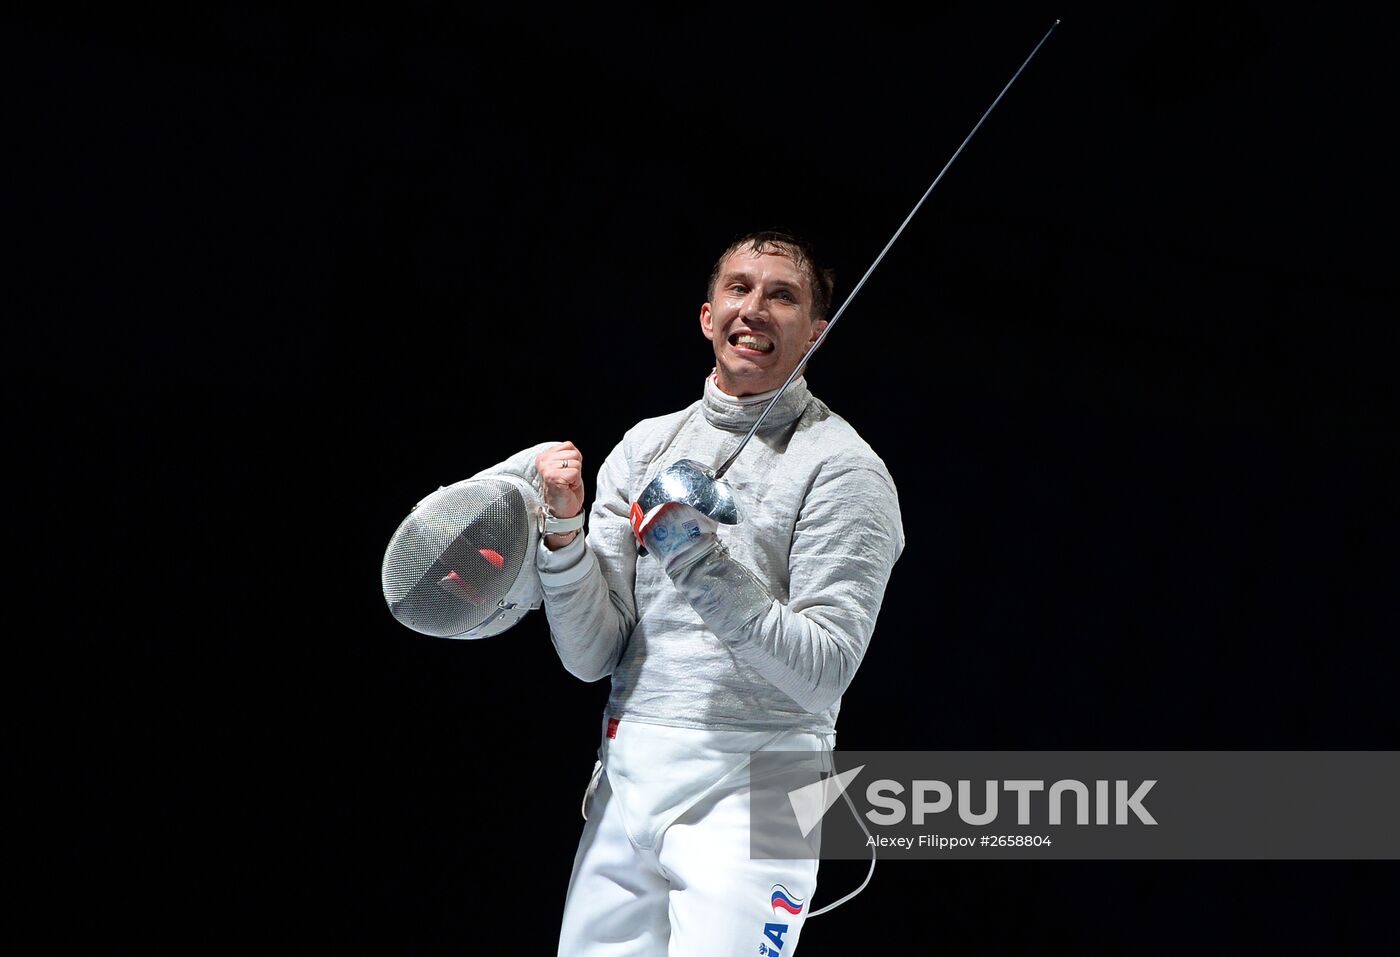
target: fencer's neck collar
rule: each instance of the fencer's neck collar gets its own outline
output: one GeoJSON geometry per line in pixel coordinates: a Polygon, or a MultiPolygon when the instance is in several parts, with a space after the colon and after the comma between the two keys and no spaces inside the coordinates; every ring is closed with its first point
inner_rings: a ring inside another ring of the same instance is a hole
{"type": "MultiPolygon", "coordinates": [[[[706,419],[714,427],[733,432],[748,432],[777,389],[757,395],[738,397],[728,395],[719,388],[713,373],[706,379],[703,401],[703,408],[706,419]]],[[[781,397],[778,404],[764,421],[761,434],[788,425],[797,419],[807,407],[811,397],[804,377],[798,377],[781,397]]]]}

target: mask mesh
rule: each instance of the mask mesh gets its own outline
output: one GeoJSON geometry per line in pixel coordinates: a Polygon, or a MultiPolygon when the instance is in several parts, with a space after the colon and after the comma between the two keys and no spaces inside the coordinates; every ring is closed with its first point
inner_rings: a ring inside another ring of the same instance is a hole
{"type": "Polygon", "coordinates": [[[383,593],[393,616],[412,630],[438,637],[455,637],[478,626],[494,614],[520,572],[529,539],[528,530],[529,515],[522,493],[509,482],[477,479],[442,489],[425,498],[395,532],[386,551],[382,571],[383,593]]]}

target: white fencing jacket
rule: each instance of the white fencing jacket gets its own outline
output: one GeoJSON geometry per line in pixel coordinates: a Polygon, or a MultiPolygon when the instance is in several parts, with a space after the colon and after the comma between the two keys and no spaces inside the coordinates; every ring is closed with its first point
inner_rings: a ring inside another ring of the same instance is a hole
{"type": "Polygon", "coordinates": [[[566,669],[586,682],[612,675],[608,717],[682,728],[834,732],[840,701],[867,649],[891,571],[905,544],[896,490],[884,463],[848,423],[811,395],[803,379],[796,380],[725,477],[743,516],[740,525],[719,527],[719,544],[668,577],[655,557],[640,557],[628,517],[630,504],[659,471],[685,457],[713,466],[725,460],[755,421],[771,394],[738,398],[723,394],[710,376],[702,399],[676,413],[643,421],[627,432],[599,470],[587,532],[553,553],[541,543],[537,560],[553,642],[566,669]]]}

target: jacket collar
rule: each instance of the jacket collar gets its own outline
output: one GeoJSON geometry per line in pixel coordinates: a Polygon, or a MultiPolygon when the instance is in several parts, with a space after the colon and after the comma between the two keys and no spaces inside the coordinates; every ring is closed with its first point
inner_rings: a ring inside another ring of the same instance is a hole
{"type": "MultiPolygon", "coordinates": [[[[714,372],[706,379],[702,406],[709,425],[728,431],[742,433],[749,430],[777,390],[751,396],[735,397],[720,391],[714,372]]],[[[778,404],[764,421],[761,434],[789,425],[805,411],[811,397],[804,376],[796,379],[783,395],[778,404]]]]}

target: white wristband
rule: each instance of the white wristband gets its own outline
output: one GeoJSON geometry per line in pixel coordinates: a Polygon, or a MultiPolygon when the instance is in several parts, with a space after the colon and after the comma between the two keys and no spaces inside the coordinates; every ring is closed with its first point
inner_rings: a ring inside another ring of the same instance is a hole
{"type": "Polygon", "coordinates": [[[570,518],[557,518],[547,508],[544,514],[542,530],[544,534],[562,534],[579,530],[583,527],[585,519],[584,513],[581,509],[577,515],[570,518]]]}

